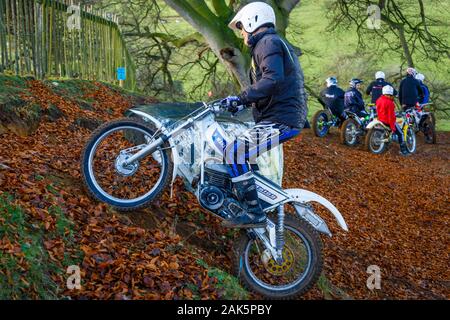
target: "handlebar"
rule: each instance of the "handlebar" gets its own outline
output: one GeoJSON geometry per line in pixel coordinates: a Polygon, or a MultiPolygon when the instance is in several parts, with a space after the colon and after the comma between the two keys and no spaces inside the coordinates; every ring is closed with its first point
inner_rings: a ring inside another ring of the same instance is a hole
{"type": "Polygon", "coordinates": [[[205,103],[204,101],[204,105],[208,108],[212,110],[214,112],[219,112],[227,109],[226,108],[226,107],[222,102],[223,99],[220,99],[212,101],[205,103]]]}
{"type": "MultiPolygon", "coordinates": [[[[216,100],[206,103],[204,101],[204,105],[209,109],[216,113],[218,112],[227,111],[228,111],[228,106],[225,104],[223,102],[224,98],[216,100]]],[[[239,105],[238,106],[239,108],[239,105]]]]}

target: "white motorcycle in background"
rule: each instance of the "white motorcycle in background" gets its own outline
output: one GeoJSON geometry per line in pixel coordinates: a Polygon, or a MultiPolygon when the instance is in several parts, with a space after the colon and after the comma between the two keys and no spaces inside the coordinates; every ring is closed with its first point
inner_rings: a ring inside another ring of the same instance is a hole
{"type": "MultiPolygon", "coordinates": [[[[203,106],[179,121],[169,125],[164,124],[154,116],[135,109],[129,110],[140,119],[127,118],[114,121],[103,125],[94,132],[85,147],[82,158],[82,173],[87,190],[96,198],[120,210],[135,210],[148,205],[159,196],[177,175],[182,176],[189,188],[194,193],[203,208],[225,220],[244,213],[246,209],[232,189],[232,183],[222,156],[225,145],[242,133],[230,128],[226,129],[216,121],[216,115],[225,109],[218,100],[203,106]]],[[[312,287],[320,275],[323,263],[320,233],[331,236],[326,222],[316,214],[310,203],[315,202],[321,204],[331,212],[342,229],[349,231],[339,210],[326,199],[312,192],[301,189],[284,189],[263,175],[256,167],[254,174],[260,201],[269,218],[266,228],[244,229],[235,244],[235,259],[234,264],[236,274],[248,289],[269,298],[291,298],[301,295],[312,287]],[[285,214],[285,207],[290,208],[293,213],[285,214]]]]}

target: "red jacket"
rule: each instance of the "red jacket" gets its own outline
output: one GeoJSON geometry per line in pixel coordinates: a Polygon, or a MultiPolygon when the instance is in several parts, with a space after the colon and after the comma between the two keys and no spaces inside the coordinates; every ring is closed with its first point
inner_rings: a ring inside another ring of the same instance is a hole
{"type": "Polygon", "coordinates": [[[396,118],[395,113],[395,105],[393,100],[394,99],[387,96],[383,95],[376,101],[376,105],[378,120],[389,126],[394,133],[395,131],[396,118]]]}

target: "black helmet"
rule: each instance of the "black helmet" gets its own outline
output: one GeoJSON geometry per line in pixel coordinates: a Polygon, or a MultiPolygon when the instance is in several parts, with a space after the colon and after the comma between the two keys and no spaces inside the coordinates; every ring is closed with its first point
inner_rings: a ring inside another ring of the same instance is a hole
{"type": "Polygon", "coordinates": [[[364,82],[362,81],[364,80],[361,80],[357,78],[352,78],[354,79],[351,79],[349,83],[352,88],[356,88],[356,85],[364,82]]]}

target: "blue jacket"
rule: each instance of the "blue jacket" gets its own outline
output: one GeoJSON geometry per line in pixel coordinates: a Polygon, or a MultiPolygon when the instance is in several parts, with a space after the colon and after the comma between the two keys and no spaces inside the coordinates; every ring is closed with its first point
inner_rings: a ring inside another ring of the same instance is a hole
{"type": "MultiPolygon", "coordinates": [[[[366,90],[366,94],[371,96],[371,103],[375,103],[382,94],[382,88],[387,85],[393,86],[391,83],[387,82],[384,79],[380,78],[370,83],[366,90]]],[[[394,87],[394,96],[397,96],[398,92],[397,92],[394,87]]]]}
{"type": "Polygon", "coordinates": [[[365,106],[363,98],[361,92],[355,88],[349,88],[349,90],[345,92],[344,101],[345,110],[346,109],[350,110],[350,111],[358,114],[362,111],[365,111],[365,106]]]}
{"type": "Polygon", "coordinates": [[[422,95],[421,96],[419,99],[419,103],[421,104],[425,104],[429,102],[430,98],[430,92],[428,86],[421,82],[422,95]]]}
{"type": "Polygon", "coordinates": [[[401,105],[408,105],[413,106],[419,101],[419,97],[423,95],[422,89],[419,81],[410,75],[408,75],[400,82],[399,93],[399,101],[401,105]]]}
{"type": "Polygon", "coordinates": [[[244,104],[254,104],[253,115],[256,123],[263,121],[268,121],[287,125],[296,128],[303,128],[305,123],[307,112],[306,96],[303,84],[303,77],[298,60],[291,46],[281,39],[273,28],[270,28],[249,38],[249,42],[252,58],[252,68],[250,72],[251,85],[244,90],[239,96],[244,104]]]}

